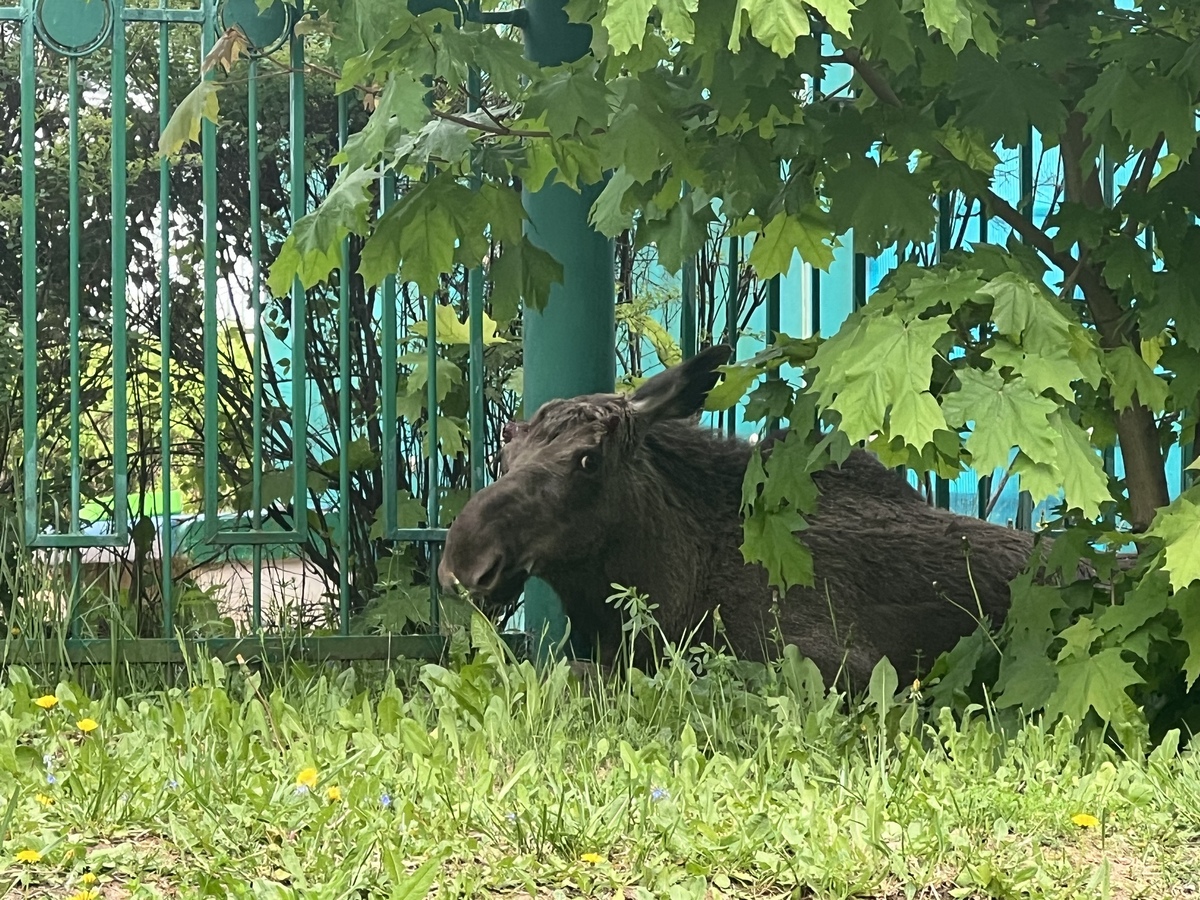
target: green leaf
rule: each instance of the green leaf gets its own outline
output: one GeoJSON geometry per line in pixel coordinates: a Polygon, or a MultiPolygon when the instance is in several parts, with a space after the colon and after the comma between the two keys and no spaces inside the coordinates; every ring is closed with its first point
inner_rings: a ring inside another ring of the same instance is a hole
{"type": "Polygon", "coordinates": [[[910,172],[905,162],[893,160],[877,164],[874,160],[865,157],[853,159],[850,164],[827,175],[826,184],[833,230],[838,234],[853,228],[855,251],[876,255],[893,244],[924,243],[931,238],[935,217],[931,185],[927,172],[910,172]]]}
{"type": "Polygon", "coordinates": [[[440,870],[442,861],[435,857],[430,857],[410,875],[401,879],[393,888],[388,900],[423,900],[427,895],[440,870]]]}
{"type": "Polygon", "coordinates": [[[1180,496],[1169,506],[1159,510],[1149,533],[1161,539],[1164,544],[1164,557],[1163,568],[1169,575],[1172,587],[1176,590],[1183,590],[1200,579],[1200,504],[1192,498],[1197,494],[1194,490],[1180,496]]]}
{"type": "Polygon", "coordinates": [[[1176,591],[1169,601],[1169,605],[1177,614],[1181,623],[1179,639],[1187,644],[1189,653],[1184,664],[1187,687],[1190,689],[1200,675],[1200,588],[1193,586],[1176,591]]]}
{"type": "Polygon", "coordinates": [[[805,0],[805,4],[822,15],[831,28],[848,37],[851,33],[851,15],[855,5],[854,0],[805,0]]]}
{"type": "Polygon", "coordinates": [[[801,515],[793,509],[770,510],[757,508],[744,522],[744,541],[741,548],[744,558],[748,563],[761,562],[767,570],[771,584],[776,586],[784,593],[794,585],[813,585],[813,567],[811,554],[805,546],[798,541],[794,533],[806,528],[807,524],[801,515]]]}
{"type": "MultiPolygon", "coordinates": [[[[435,311],[436,337],[437,343],[449,346],[470,346],[470,329],[468,321],[461,321],[452,306],[439,304],[435,311]]],[[[509,342],[497,334],[497,322],[483,311],[483,346],[490,346],[509,342]]],[[[424,337],[427,333],[427,323],[423,321],[414,323],[408,328],[411,333],[424,337]]]]}
{"type": "Polygon", "coordinates": [[[761,368],[755,366],[742,364],[719,367],[723,376],[721,381],[708,393],[704,406],[705,410],[718,411],[728,409],[740,402],[749,388],[762,374],[761,368]]]}
{"type": "Polygon", "coordinates": [[[648,17],[655,5],[654,0],[611,0],[607,3],[602,21],[608,33],[608,45],[614,53],[623,54],[635,46],[641,47],[646,30],[648,17]]]}
{"type": "Polygon", "coordinates": [[[1006,382],[994,371],[982,372],[972,369],[959,371],[961,390],[946,395],[941,406],[947,422],[957,427],[973,421],[972,432],[966,443],[975,467],[981,471],[1007,467],[1013,447],[1018,447],[1035,462],[1053,463],[1056,457],[1056,434],[1048,418],[1059,409],[1054,402],[1035,393],[1024,379],[1018,378],[1006,382]]]}
{"type": "Polygon", "coordinates": [[[634,224],[634,208],[626,208],[625,196],[628,189],[634,185],[636,178],[622,165],[612,175],[589,211],[589,223],[606,237],[614,237],[634,224]]]}
{"type": "Polygon", "coordinates": [[[1128,687],[1143,681],[1132,664],[1124,660],[1118,647],[1100,650],[1096,655],[1073,659],[1057,667],[1059,679],[1057,688],[1046,703],[1046,724],[1052,724],[1065,714],[1077,726],[1082,723],[1089,710],[1094,709],[1104,722],[1119,722],[1124,720],[1128,698],[1125,692],[1128,687]]]}
{"type": "Polygon", "coordinates": [[[853,36],[861,40],[873,59],[882,59],[895,73],[901,73],[917,61],[910,32],[910,20],[902,11],[898,0],[864,0],[853,13],[853,36]]]}
{"type": "Polygon", "coordinates": [[[1066,401],[1074,401],[1077,396],[1072,382],[1086,379],[1079,365],[1070,356],[1066,345],[1057,346],[1052,353],[1026,353],[1003,338],[998,338],[993,346],[984,352],[983,356],[994,361],[1001,370],[1009,369],[1026,380],[1035,393],[1041,394],[1051,389],[1066,401]]]}
{"type": "Polygon", "coordinates": [[[810,460],[811,448],[795,430],[789,432],[784,440],[773,444],[765,465],[767,479],[759,502],[769,508],[780,508],[784,502],[799,512],[813,512],[818,506],[818,490],[812,476],[812,471],[814,460],[810,460]]]}
{"type": "Polygon", "coordinates": [[[1067,111],[1063,101],[1063,91],[1047,74],[1035,67],[995,61],[977,50],[968,50],[959,57],[957,72],[958,78],[950,94],[958,100],[960,112],[955,121],[956,128],[978,130],[987,146],[1002,139],[1005,147],[1013,147],[1025,140],[1028,129],[1032,127],[1047,135],[1058,135],[1065,126],[1067,111]]]}
{"type": "Polygon", "coordinates": [[[946,428],[946,418],[930,392],[936,342],[947,332],[949,315],[905,322],[898,314],[878,316],[861,316],[855,324],[850,322],[819,348],[812,362],[818,370],[812,386],[819,396],[823,407],[835,410],[841,415],[840,429],[852,443],[864,440],[884,427],[886,415],[889,433],[919,448],[931,442],[935,431],[946,428]]]}
{"type": "Polygon", "coordinates": [[[695,26],[692,15],[698,11],[699,0],[658,0],[657,4],[662,16],[662,25],[665,32],[683,42],[690,43],[695,39],[695,26]]]}
{"type": "Polygon", "coordinates": [[[541,81],[526,101],[523,112],[523,118],[537,120],[543,117],[548,131],[557,138],[588,134],[591,130],[608,124],[610,112],[608,89],[604,80],[598,77],[592,68],[565,69],[541,81]]]}
{"type": "Polygon", "coordinates": [[[688,193],[661,219],[643,220],[637,232],[637,247],[643,247],[655,242],[657,246],[659,264],[669,273],[677,273],[686,261],[694,257],[709,238],[709,226],[716,218],[709,203],[700,200],[695,193],[688,193]]]}
{"type": "Polygon", "coordinates": [[[368,229],[367,215],[371,198],[370,189],[375,176],[371,171],[361,169],[340,174],[332,189],[317,208],[297,222],[285,240],[271,268],[267,283],[270,290],[278,298],[288,294],[296,277],[306,290],[328,277],[331,272],[342,265],[342,242],[350,233],[365,234],[368,229]]]}
{"type": "Polygon", "coordinates": [[[1156,74],[1148,66],[1133,72],[1118,62],[1107,66],[1082,98],[1081,107],[1091,112],[1086,129],[1087,133],[1095,133],[1105,118],[1110,117],[1111,123],[1129,142],[1135,151],[1153,146],[1160,132],[1165,134],[1169,151],[1182,158],[1188,156],[1196,142],[1195,103],[1188,90],[1178,80],[1156,74]]]}
{"type": "Polygon", "coordinates": [[[1151,370],[1139,353],[1128,346],[1122,346],[1105,352],[1104,363],[1109,377],[1114,405],[1119,411],[1133,406],[1135,392],[1139,403],[1159,412],[1165,408],[1170,389],[1167,382],[1151,370]]]}
{"type": "Polygon", "coordinates": [[[544,250],[536,246],[525,237],[518,241],[506,243],[500,257],[491,264],[490,272],[493,283],[492,304],[498,319],[503,321],[512,320],[522,300],[528,309],[542,310],[548,302],[552,285],[563,281],[563,267],[554,257],[544,250]]]}
{"type": "Polygon", "coordinates": [[[1050,417],[1050,421],[1059,438],[1054,468],[1058,478],[1061,482],[1068,508],[1079,508],[1087,518],[1094,519],[1100,515],[1101,504],[1112,501],[1107,475],[1100,455],[1092,444],[1086,432],[1070,418],[1065,410],[1059,408],[1050,417]]]}
{"type": "Polygon", "coordinates": [[[175,157],[186,143],[199,141],[202,121],[206,119],[215,125],[219,123],[219,102],[218,93],[222,84],[212,80],[203,80],[188,94],[175,110],[159,137],[159,153],[169,159],[175,157]]]}
{"type": "Polygon", "coordinates": [[[740,50],[744,12],[749,21],[751,31],[760,43],[768,47],[780,57],[787,58],[794,54],[797,38],[810,34],[810,23],[807,12],[800,0],[738,0],[728,48],[736,53],[740,50]]]}
{"type": "Polygon", "coordinates": [[[947,44],[956,55],[961,52],[972,38],[981,50],[992,55],[996,54],[997,40],[989,20],[989,15],[994,15],[986,4],[980,0],[924,0],[924,18],[929,29],[941,32],[947,44]]]}
{"type": "Polygon", "coordinates": [[[334,155],[332,165],[344,164],[351,169],[365,168],[374,169],[385,154],[394,153],[403,146],[402,137],[409,134],[408,150],[415,144],[415,137],[430,118],[431,114],[425,100],[428,90],[417,78],[407,72],[397,71],[389,76],[378,98],[377,105],[363,129],[350,137],[344,149],[334,155]]]}
{"type": "Polygon", "coordinates": [[[827,272],[834,259],[833,249],[836,239],[824,222],[824,216],[818,209],[810,208],[797,217],[781,212],[768,223],[761,236],[755,240],[747,261],[755,270],[758,277],[764,280],[788,273],[794,255],[798,251],[803,261],[827,272]]]}

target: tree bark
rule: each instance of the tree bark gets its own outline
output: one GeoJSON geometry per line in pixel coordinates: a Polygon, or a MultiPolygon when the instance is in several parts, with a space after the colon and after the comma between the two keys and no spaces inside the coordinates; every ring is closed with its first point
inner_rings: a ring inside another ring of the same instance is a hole
{"type": "MultiPolygon", "coordinates": [[[[1132,406],[1117,413],[1117,431],[1125,472],[1125,481],[1130,503],[1129,521],[1135,533],[1148,529],[1157,510],[1170,502],[1163,455],[1153,411],[1140,402],[1135,392],[1131,399],[1132,406]]],[[[1093,255],[1081,253],[1077,279],[1100,337],[1102,347],[1107,350],[1127,345],[1139,350],[1140,333],[1135,321],[1102,277],[1102,264],[1094,265],[1089,258],[1093,255]]],[[[1084,176],[1082,162],[1089,141],[1083,134],[1084,116],[1077,112],[1070,115],[1060,143],[1067,200],[1099,210],[1105,203],[1097,169],[1084,176]]]]}

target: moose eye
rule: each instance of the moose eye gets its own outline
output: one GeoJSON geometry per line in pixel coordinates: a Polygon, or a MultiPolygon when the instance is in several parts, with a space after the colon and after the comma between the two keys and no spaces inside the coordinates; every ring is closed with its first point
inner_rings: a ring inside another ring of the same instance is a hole
{"type": "Polygon", "coordinates": [[[587,452],[580,457],[579,464],[580,468],[587,472],[595,472],[599,467],[600,460],[598,454],[593,452],[587,452]]]}

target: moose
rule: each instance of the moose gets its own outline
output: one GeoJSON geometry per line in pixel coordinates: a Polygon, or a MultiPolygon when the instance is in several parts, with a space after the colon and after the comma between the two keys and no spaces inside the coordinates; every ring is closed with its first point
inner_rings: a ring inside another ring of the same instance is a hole
{"type": "MultiPolygon", "coordinates": [[[[540,577],[560,596],[574,635],[597,652],[600,665],[611,665],[622,643],[623,612],[609,600],[613,584],[636,589],[658,607],[654,617],[670,641],[702,640],[760,662],[782,649],[776,635],[816,663],[828,685],[841,677],[862,688],[879,658],[887,656],[907,684],[978,625],[979,611],[994,625],[1002,622],[1010,602],[1009,582],[1027,567],[1034,549],[1035,535],[932,507],[905,479],[866,450],[854,449],[842,464],[813,473],[819,503],[800,536],[813,558],[814,582],[776,597],[763,566],[744,560],[741,503],[744,475],[755,447],[701,426],[697,417],[731,350],[719,344],[650,378],[631,394],[595,394],[545,403],[528,422],[508,423],[496,481],[471,497],[449,529],[438,575],[446,589],[463,588],[486,610],[514,609],[528,576],[540,577]],[[721,629],[712,627],[718,606],[721,629]]],[[[641,649],[632,660],[642,668],[655,664],[641,649]]]]}

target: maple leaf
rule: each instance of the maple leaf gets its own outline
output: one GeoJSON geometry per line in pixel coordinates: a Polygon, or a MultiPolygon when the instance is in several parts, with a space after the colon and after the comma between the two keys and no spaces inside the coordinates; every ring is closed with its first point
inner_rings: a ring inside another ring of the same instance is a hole
{"type": "Polygon", "coordinates": [[[1130,347],[1122,346],[1105,352],[1104,361],[1109,377],[1114,404],[1119,411],[1132,406],[1135,392],[1140,403],[1156,411],[1162,410],[1166,404],[1170,389],[1166,381],[1154,373],[1139,354],[1130,347]]]}
{"type": "Polygon", "coordinates": [[[744,14],[756,39],[779,56],[786,58],[794,52],[797,38],[810,33],[811,27],[807,12],[800,0],[738,0],[734,16],[734,24],[728,44],[729,49],[736,52],[740,49],[744,14]]]}
{"type": "Polygon", "coordinates": [[[808,527],[805,519],[791,507],[777,510],[756,508],[744,521],[744,539],[741,549],[746,562],[761,562],[768,572],[770,582],[784,592],[794,585],[813,585],[813,567],[811,554],[794,534],[808,527]]]}
{"type": "Polygon", "coordinates": [[[931,234],[935,219],[932,197],[932,186],[925,172],[910,172],[904,162],[896,160],[886,161],[880,164],[866,157],[852,160],[850,164],[826,175],[826,189],[830,199],[830,213],[835,233],[853,229],[855,251],[875,255],[888,246],[910,242],[925,243],[931,234]]]}
{"type": "Polygon", "coordinates": [[[1037,394],[1025,380],[1019,377],[1007,382],[993,370],[982,372],[972,369],[959,371],[960,389],[945,396],[941,405],[947,421],[953,425],[964,425],[968,422],[974,423],[966,448],[971,453],[974,466],[982,472],[1008,467],[1012,447],[1018,447],[1033,461],[1053,464],[1056,457],[1055,434],[1048,417],[1059,408],[1054,402],[1037,394]]]}
{"type": "Polygon", "coordinates": [[[218,92],[222,86],[218,83],[210,80],[200,82],[183,100],[172,115],[159,137],[159,153],[169,159],[175,157],[186,143],[199,141],[202,121],[207,120],[216,125],[219,121],[219,103],[218,92]]]}
{"type": "Polygon", "coordinates": [[[602,17],[602,22],[608,33],[608,43],[613,52],[622,55],[635,46],[641,47],[646,30],[648,17],[655,4],[653,0],[620,0],[620,2],[609,2],[602,17]]]}
{"type": "Polygon", "coordinates": [[[716,218],[709,202],[703,201],[694,193],[688,193],[670,209],[664,218],[643,220],[638,229],[636,246],[641,247],[656,243],[660,265],[669,273],[677,273],[685,261],[693,257],[709,238],[709,226],[716,218]]]}
{"type": "Polygon", "coordinates": [[[1161,539],[1164,544],[1164,556],[1163,569],[1168,573],[1172,587],[1180,591],[1200,579],[1200,501],[1200,490],[1193,489],[1178,497],[1171,505],[1159,510],[1148,533],[1161,539]]]}
{"type": "Polygon", "coordinates": [[[940,316],[906,322],[894,315],[864,316],[850,323],[819,347],[812,364],[819,370],[812,384],[824,407],[836,410],[841,415],[840,430],[853,442],[864,440],[883,427],[890,412],[889,433],[919,448],[933,440],[934,431],[946,428],[946,417],[929,391],[936,342],[947,331],[949,316],[940,316]]]}
{"type": "Polygon", "coordinates": [[[522,116],[535,121],[544,117],[546,128],[557,139],[590,132],[594,128],[608,124],[610,112],[608,87],[603,79],[597,78],[595,72],[587,68],[563,70],[543,80],[526,100],[522,116]]]}
{"type": "Polygon", "coordinates": [[[1128,706],[1127,688],[1143,681],[1132,664],[1124,660],[1120,648],[1106,648],[1091,656],[1076,657],[1057,666],[1058,685],[1045,704],[1045,721],[1048,726],[1066,714],[1078,728],[1089,711],[1093,708],[1104,722],[1120,722],[1126,717],[1128,706]]]}
{"type": "Polygon", "coordinates": [[[549,299],[552,286],[563,281],[563,267],[551,254],[535,245],[525,236],[519,240],[507,242],[499,259],[491,264],[490,273],[493,284],[492,300],[494,313],[499,321],[508,321],[514,317],[522,300],[528,309],[539,310],[544,308],[549,299]]]}
{"type": "Polygon", "coordinates": [[[342,265],[342,241],[351,233],[366,234],[368,229],[367,215],[374,172],[361,169],[340,174],[332,189],[316,209],[296,222],[271,267],[267,285],[276,298],[284,296],[290,291],[295,279],[299,279],[306,290],[328,277],[329,273],[342,265]]]}
{"type": "Polygon", "coordinates": [[[1178,615],[1181,624],[1179,639],[1186,643],[1189,651],[1184,666],[1187,686],[1190,688],[1200,676],[1200,587],[1192,586],[1175,592],[1168,600],[1169,606],[1178,615]]]}
{"type": "Polygon", "coordinates": [[[778,214],[766,225],[761,236],[754,243],[747,261],[755,270],[759,278],[765,280],[781,274],[786,276],[796,252],[800,252],[801,260],[827,272],[833,261],[836,238],[825,224],[823,212],[814,207],[810,207],[796,217],[783,212],[778,214]]]}

